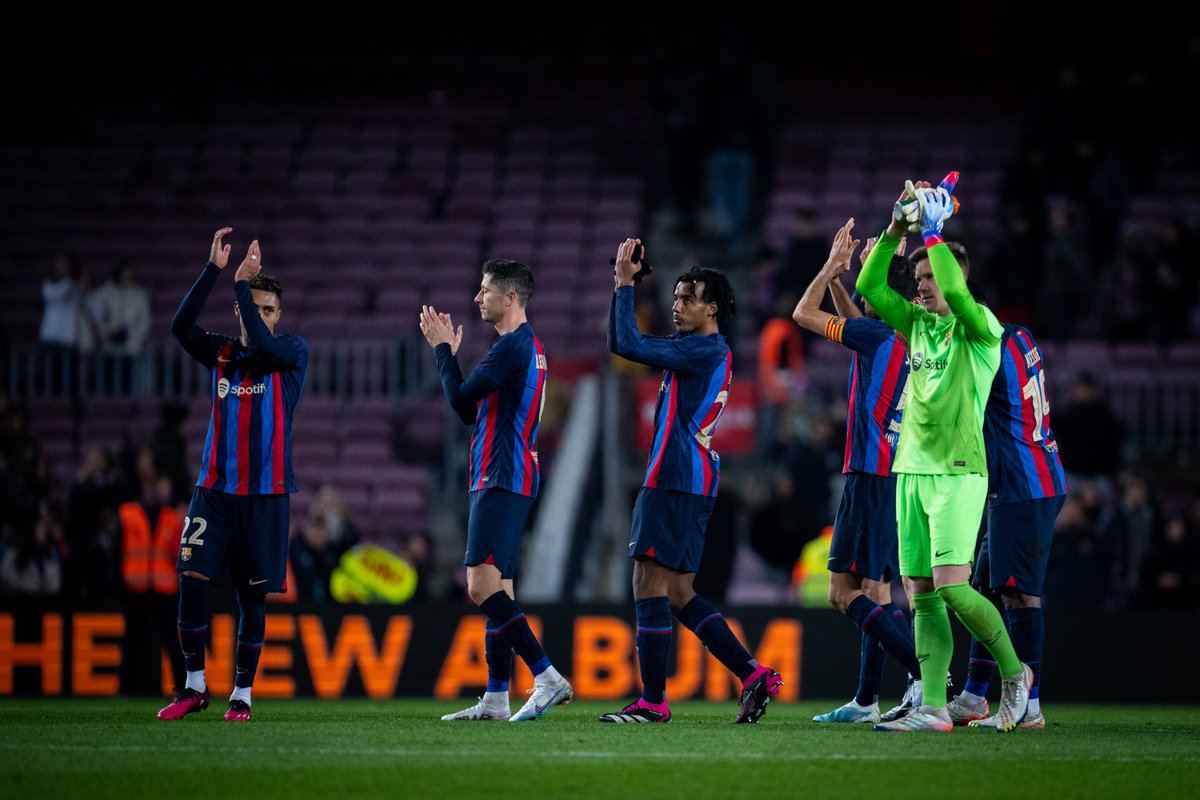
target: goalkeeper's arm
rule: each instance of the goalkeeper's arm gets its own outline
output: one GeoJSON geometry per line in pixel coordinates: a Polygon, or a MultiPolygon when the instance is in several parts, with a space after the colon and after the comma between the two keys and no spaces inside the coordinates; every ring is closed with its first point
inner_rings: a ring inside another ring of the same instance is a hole
{"type": "Polygon", "coordinates": [[[867,259],[856,281],[856,289],[888,325],[906,336],[910,335],[912,320],[918,308],[887,285],[887,276],[892,257],[899,244],[899,237],[892,233],[897,224],[894,220],[891,226],[882,234],[867,259]]]}
{"type": "Polygon", "coordinates": [[[999,336],[991,328],[982,305],[978,303],[969,290],[961,268],[948,246],[943,243],[935,243],[927,249],[930,267],[936,282],[951,311],[963,325],[969,337],[975,339],[988,346],[999,344],[999,336]]]}

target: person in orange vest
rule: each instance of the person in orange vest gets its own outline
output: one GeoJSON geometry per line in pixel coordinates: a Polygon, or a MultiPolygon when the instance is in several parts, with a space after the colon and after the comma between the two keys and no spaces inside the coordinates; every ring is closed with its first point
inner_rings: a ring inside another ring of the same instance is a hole
{"type": "Polygon", "coordinates": [[[765,322],[759,334],[757,374],[759,452],[762,457],[772,459],[779,455],[780,425],[790,401],[803,394],[806,382],[803,336],[789,316],[797,298],[790,293],[778,300],[771,316],[765,322]]]}
{"type": "Polygon", "coordinates": [[[175,566],[179,551],[183,517],[182,509],[171,504],[172,488],[169,478],[156,473],[144,479],[141,498],[120,504],[118,511],[121,533],[121,563],[126,613],[121,675],[122,693],[127,695],[156,696],[161,692],[161,651],[165,647],[170,657],[173,681],[178,682],[184,673],[183,655],[176,635],[176,609],[178,601],[178,580],[175,566]]]}

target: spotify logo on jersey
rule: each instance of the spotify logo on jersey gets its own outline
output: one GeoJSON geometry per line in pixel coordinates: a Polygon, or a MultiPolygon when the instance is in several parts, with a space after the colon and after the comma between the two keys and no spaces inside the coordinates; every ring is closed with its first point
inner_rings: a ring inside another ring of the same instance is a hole
{"type": "Polygon", "coordinates": [[[218,398],[223,399],[231,393],[237,396],[248,396],[258,394],[264,394],[266,388],[264,383],[260,383],[249,386],[232,386],[227,378],[222,378],[218,381],[217,388],[218,398]]]}

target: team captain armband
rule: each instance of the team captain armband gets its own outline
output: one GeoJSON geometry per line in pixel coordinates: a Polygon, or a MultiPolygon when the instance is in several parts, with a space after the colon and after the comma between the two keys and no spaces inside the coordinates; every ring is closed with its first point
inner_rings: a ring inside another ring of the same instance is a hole
{"type": "Polygon", "coordinates": [[[843,330],[846,322],[846,318],[839,316],[832,316],[827,322],[824,331],[825,338],[830,341],[838,344],[842,343],[843,330]]]}

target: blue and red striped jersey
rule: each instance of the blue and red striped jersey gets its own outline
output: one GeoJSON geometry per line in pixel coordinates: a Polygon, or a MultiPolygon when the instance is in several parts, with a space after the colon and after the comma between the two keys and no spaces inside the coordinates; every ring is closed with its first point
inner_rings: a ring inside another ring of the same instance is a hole
{"type": "Polygon", "coordinates": [[[498,488],[535,498],[539,490],[540,474],[536,442],[544,400],[548,369],[544,346],[527,321],[510,333],[498,337],[465,380],[448,344],[437,345],[435,353],[445,395],[464,423],[474,425],[470,448],[469,491],[498,488]]]}
{"type": "Polygon", "coordinates": [[[995,377],[985,411],[984,429],[992,504],[1000,505],[1067,494],[1068,488],[1057,445],[1050,424],[1050,404],[1047,397],[1042,353],[1031,333],[1025,327],[1005,323],[1001,346],[1001,365],[995,377]]]}
{"type": "Polygon", "coordinates": [[[863,317],[852,318],[832,317],[825,327],[825,336],[828,340],[845,346],[853,351],[848,383],[848,401],[846,439],[843,466],[843,473],[857,472],[891,477],[894,456],[900,430],[909,371],[905,342],[890,326],[880,320],[863,317]]]}
{"type": "Polygon", "coordinates": [[[196,485],[224,493],[241,495],[290,493],[298,490],[290,456],[294,416],[303,391],[309,352],[304,340],[292,334],[273,336],[258,314],[248,281],[235,282],[235,295],[250,344],[244,346],[239,338],[204,332],[195,322],[220,272],[211,262],[185,297],[172,323],[172,330],[187,352],[212,371],[212,407],[196,485]]]}
{"type": "Polygon", "coordinates": [[[729,394],[732,378],[732,355],[724,337],[718,333],[706,336],[691,334],[666,337],[642,335],[638,329],[633,307],[633,287],[620,287],[614,293],[609,318],[609,348],[611,352],[637,362],[664,370],[655,410],[653,435],[644,486],[716,497],[719,483],[719,456],[712,448],[713,435],[729,394]]]}

